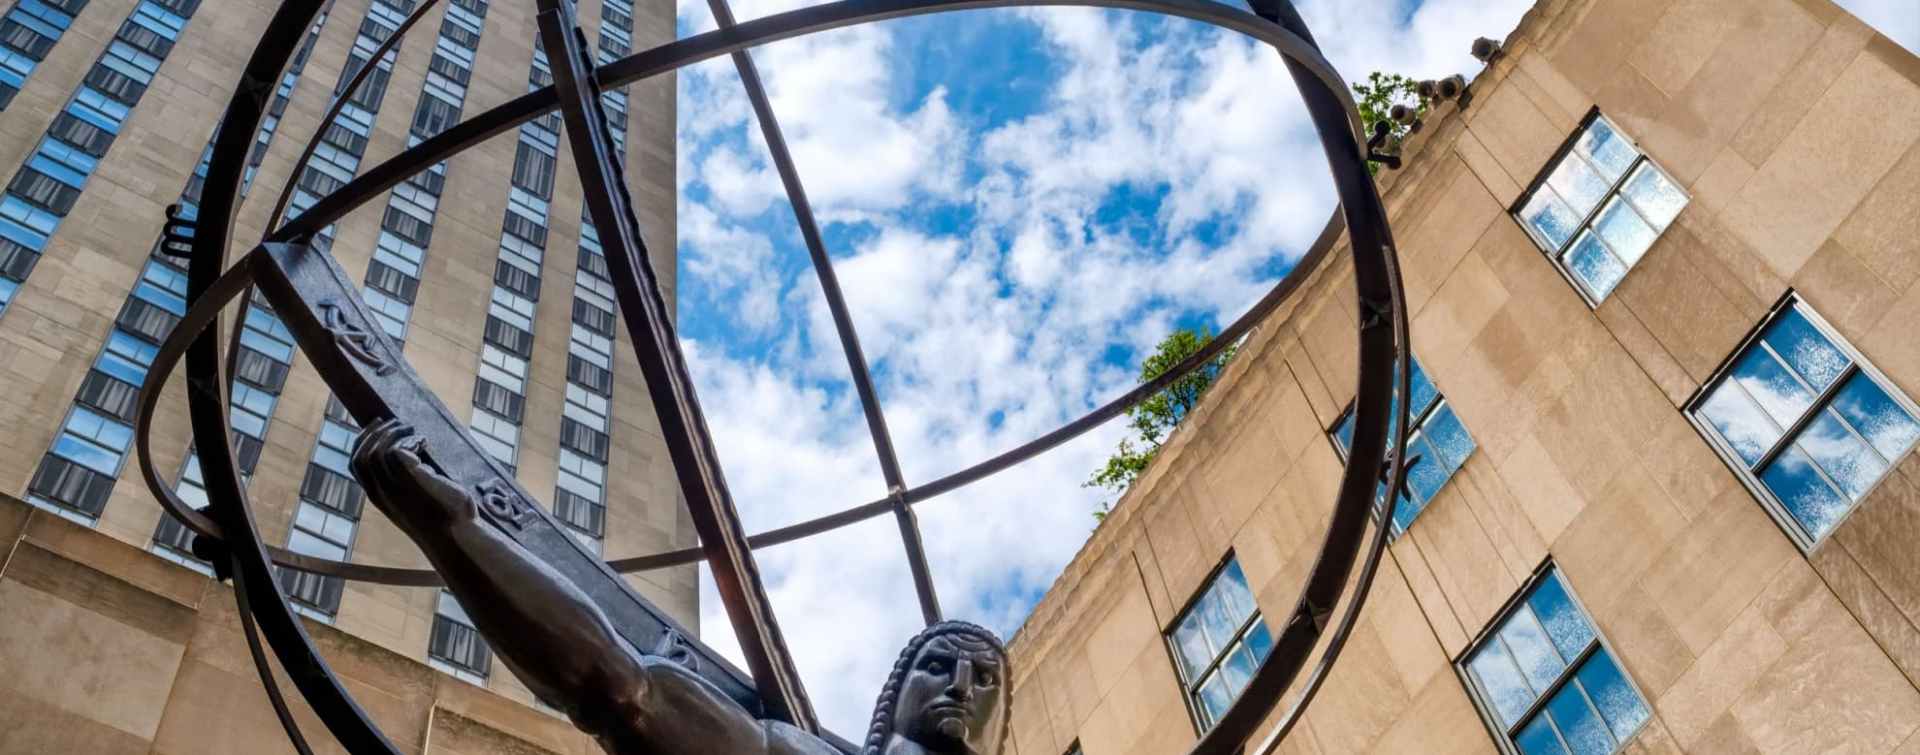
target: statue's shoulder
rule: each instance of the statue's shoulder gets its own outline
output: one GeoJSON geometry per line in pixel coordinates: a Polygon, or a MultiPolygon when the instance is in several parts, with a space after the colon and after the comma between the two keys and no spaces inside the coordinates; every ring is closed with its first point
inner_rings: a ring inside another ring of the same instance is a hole
{"type": "Polygon", "coordinates": [[[764,721],[767,735],[768,755],[845,755],[823,740],[787,723],[776,721],[764,721]]]}

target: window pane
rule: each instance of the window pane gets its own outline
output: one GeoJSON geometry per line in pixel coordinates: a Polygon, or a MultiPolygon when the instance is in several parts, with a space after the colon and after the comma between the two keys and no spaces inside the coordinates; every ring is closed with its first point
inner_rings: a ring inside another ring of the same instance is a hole
{"type": "Polygon", "coordinates": [[[1235,559],[1227,563],[1216,582],[1215,592],[1223,598],[1223,607],[1231,619],[1236,630],[1243,621],[1255,612],[1256,606],[1242,570],[1235,559]]]}
{"type": "Polygon", "coordinates": [[[1567,665],[1557,651],[1531,609],[1523,604],[1508,618],[1499,631],[1498,636],[1506,645],[1515,663],[1535,690],[1544,690],[1550,687],[1567,665]]]}
{"type": "Polygon", "coordinates": [[[1233,619],[1219,589],[1209,591],[1196,608],[1203,627],[1207,634],[1210,645],[1217,650],[1227,647],[1232,641],[1239,627],[1238,622],[1233,619]]]}
{"type": "Polygon", "coordinates": [[[1629,266],[1636,264],[1657,237],[1656,233],[1627,202],[1617,199],[1612,202],[1596,221],[1595,229],[1612,250],[1629,266]]]}
{"type": "Polygon", "coordinates": [[[1353,414],[1349,412],[1341,417],[1334,429],[1334,436],[1342,453],[1350,452],[1353,428],[1353,414]]]}
{"type": "Polygon", "coordinates": [[[1622,136],[1613,130],[1605,120],[1595,119],[1577,143],[1576,148],[1591,159],[1598,170],[1610,182],[1618,180],[1638,157],[1638,151],[1622,136]]]}
{"type": "Polygon", "coordinates": [[[1444,463],[1444,468],[1448,474],[1458,470],[1477,447],[1476,443],[1453,412],[1450,405],[1442,405],[1421,429],[1428,442],[1444,463]]]}
{"type": "Polygon", "coordinates": [[[1570,683],[1565,686],[1550,699],[1545,710],[1552,718],[1573,755],[1608,755],[1613,751],[1614,741],[1605,723],[1589,705],[1579,685],[1570,683]]]}
{"type": "MultiPolygon", "coordinates": [[[[1403,493],[1399,497],[1393,513],[1393,531],[1396,535],[1405,532],[1424,509],[1428,500],[1424,499],[1416,500],[1403,493]]],[[[1384,500],[1384,491],[1376,494],[1380,500],[1384,500]]]]}
{"type": "Polygon", "coordinates": [[[1583,233],[1568,252],[1565,261],[1567,266],[1586,288],[1595,300],[1604,300],[1625,276],[1628,270],[1600,241],[1599,237],[1590,231],[1583,233]]]}
{"type": "Polygon", "coordinates": [[[1535,693],[1528,686],[1508,655],[1502,643],[1495,641],[1487,644],[1475,652],[1468,665],[1488,700],[1494,707],[1502,726],[1511,726],[1527,709],[1535,699],[1535,693]]]}
{"type": "Polygon", "coordinates": [[[1781,428],[1791,426],[1812,406],[1815,398],[1792,374],[1765,350],[1756,348],[1750,350],[1738,360],[1733,370],[1733,377],[1781,428]]]}
{"type": "Polygon", "coordinates": [[[1541,187],[1522,210],[1522,217],[1555,251],[1564,246],[1581,222],[1581,217],[1573,213],[1553,192],[1550,187],[1541,187]]]}
{"type": "Polygon", "coordinates": [[[1514,741],[1524,755],[1565,755],[1566,751],[1549,723],[1547,716],[1538,716],[1521,731],[1514,741]]]}
{"type": "Polygon", "coordinates": [[[1784,432],[1736,385],[1723,381],[1708,397],[1700,411],[1747,465],[1756,464],[1784,432]]]}
{"type": "Polygon", "coordinates": [[[1585,615],[1573,601],[1556,571],[1541,581],[1527,601],[1527,605],[1533,610],[1562,656],[1569,659],[1577,657],[1595,637],[1593,629],[1585,615]]]}
{"type": "Polygon", "coordinates": [[[1577,156],[1569,156],[1558,165],[1548,179],[1548,184],[1568,203],[1575,214],[1585,216],[1598,206],[1611,188],[1612,181],[1602,177],[1583,159],[1577,156]]]}
{"type": "Polygon", "coordinates": [[[1789,308],[1767,327],[1763,339],[1776,350],[1787,363],[1818,391],[1823,390],[1842,374],[1851,361],[1796,308],[1789,308]]]}
{"type": "Polygon", "coordinates": [[[1650,715],[1646,705],[1628,683],[1612,655],[1603,649],[1596,652],[1576,673],[1576,679],[1585,690],[1593,705],[1598,708],[1616,739],[1623,741],[1636,732],[1650,715]]]}
{"type": "Polygon", "coordinates": [[[1224,677],[1230,695],[1236,698],[1241,693],[1252,678],[1256,665],[1244,646],[1236,645],[1222,665],[1221,673],[1224,677]]]}
{"type": "Polygon", "coordinates": [[[1425,435],[1420,435],[1410,442],[1410,458],[1416,455],[1420,459],[1407,473],[1407,482],[1409,490],[1416,501],[1420,502],[1413,507],[1403,506],[1396,510],[1396,522],[1403,518],[1410,523],[1417,512],[1408,509],[1424,508],[1424,503],[1431,500],[1446,482],[1450,471],[1446,467],[1446,462],[1430,445],[1425,435]]]}
{"type": "Polygon", "coordinates": [[[1796,447],[1789,447],[1761,473],[1762,480],[1796,520],[1815,538],[1821,537],[1838,522],[1849,506],[1849,501],[1820,477],[1808,457],[1796,447]]]}
{"type": "Polygon", "coordinates": [[[1234,693],[1230,692],[1220,674],[1216,673],[1200,688],[1200,700],[1209,726],[1227,711],[1234,698],[1234,693]]]}
{"type": "Polygon", "coordinates": [[[1245,642],[1256,664],[1264,661],[1270,652],[1273,644],[1270,634],[1262,620],[1254,623],[1245,638],[1245,642]]]}
{"type": "Polygon", "coordinates": [[[1858,500],[1887,469],[1887,463],[1869,448],[1867,444],[1846,429],[1831,411],[1820,411],[1795,440],[1795,445],[1806,452],[1850,499],[1858,500]]]}
{"type": "Polygon", "coordinates": [[[1208,646],[1196,616],[1190,616],[1175,630],[1175,643],[1184,670],[1189,680],[1205,668],[1213,656],[1208,646]]]}
{"type": "Polygon", "coordinates": [[[1650,164],[1643,164],[1622,190],[1656,229],[1664,230],[1688,203],[1688,198],[1658,170],[1650,164]]]}
{"type": "Polygon", "coordinates": [[[1431,406],[1438,396],[1438,391],[1424,372],[1417,360],[1409,359],[1411,365],[1410,390],[1413,402],[1409,409],[1409,416],[1417,421],[1427,410],[1431,406]]]}
{"type": "Polygon", "coordinates": [[[1855,374],[1840,390],[1834,399],[1832,406],[1869,441],[1884,458],[1892,460],[1905,453],[1920,436],[1920,425],[1866,374],[1855,374]]]}

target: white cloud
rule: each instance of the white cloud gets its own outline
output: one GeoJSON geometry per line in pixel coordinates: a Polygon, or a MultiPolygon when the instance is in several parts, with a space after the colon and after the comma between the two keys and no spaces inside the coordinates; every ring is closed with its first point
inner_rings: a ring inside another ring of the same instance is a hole
{"type": "MultiPolygon", "coordinates": [[[[1030,113],[982,131],[980,114],[961,111],[960,84],[917,92],[892,61],[902,54],[897,26],[864,27],[778,43],[754,53],[820,217],[854,240],[832,250],[910,484],[925,483],[1051,430],[1131,385],[1135,368],[1109,352],[1145,353],[1174,325],[1198,316],[1224,323],[1244,310],[1317,233],[1334,203],[1319,146],[1275,53],[1246,39],[1183,22],[1145,23],[1135,14],[1069,9],[948,15],[941,22],[1014,24],[1037,30],[1052,79],[1030,113]]],[[[692,367],[748,530],[757,532],[882,497],[884,487],[832,324],[810,273],[793,265],[804,254],[729,61],[696,66],[681,78],[682,184],[681,258],[704,297],[682,297],[682,322],[706,317],[745,328],[752,338],[688,342],[692,367]]],[[[946,613],[1010,632],[1090,532],[1098,493],[1078,487],[1123,433],[1113,425],[1001,475],[917,507],[946,613]]],[[[858,736],[894,653],[920,622],[895,523],[885,517],[810,540],[757,553],[784,630],[826,723],[848,736],[858,736]]],[[[1378,68],[1431,77],[1470,69],[1467,45],[1474,36],[1504,36],[1527,3],[1431,0],[1409,16],[1394,2],[1313,0],[1304,9],[1335,63],[1353,79],[1378,68]]],[[[703,595],[704,640],[724,649],[733,641],[716,596],[703,595]]],[[[1015,54],[988,41],[948,62],[956,73],[973,61],[1015,54]]],[[[687,30],[711,28],[703,5],[687,4],[680,17],[687,30]]],[[[795,5],[756,0],[736,8],[743,20],[795,5]]]]}

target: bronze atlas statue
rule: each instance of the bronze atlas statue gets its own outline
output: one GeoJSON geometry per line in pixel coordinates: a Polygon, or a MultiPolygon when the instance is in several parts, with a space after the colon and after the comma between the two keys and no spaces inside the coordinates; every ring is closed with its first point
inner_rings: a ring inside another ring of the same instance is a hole
{"type": "MultiPolygon", "coordinates": [[[[1407,463],[1387,456],[1390,439],[1404,448],[1407,420],[1390,396],[1407,390],[1407,323],[1391,236],[1374,182],[1354,101],[1288,0],[1252,0],[1245,11],[1209,0],[838,0],[737,23],[726,0],[708,0],[719,28],[598,65],[588,53],[569,0],[496,0],[534,3],[554,82],[445,129],[364,172],[283,223],[287,186],[260,242],[232,266],[226,256],[252,140],[302,36],[326,0],[284,0],[251,56],[217,132],[197,215],[171,211],[162,253],[187,258],[189,309],[155,359],[138,405],[136,439],[142,476],[165,509],[195,533],[194,551],[232,581],[245,635],[269,700],[297,751],[311,752],[265,656],[269,649],[328,732],[350,753],[399,753],[349,694],[310,640],[272,575],[276,566],[351,580],[449,589],[466,608],[479,631],[521,680],[614,754],[997,755],[1006,747],[1013,677],[1002,641],[979,626],[942,617],[912,506],[1004,470],[1097,426],[1209,361],[1292,295],[1341,233],[1350,241],[1358,318],[1358,386],[1350,453],[1319,554],[1269,655],[1234,705],[1191,748],[1196,754],[1270,753],[1300,719],[1352,630],[1386,544],[1386,528],[1368,526],[1376,486],[1402,486],[1407,463]],[[1046,435],[945,477],[910,486],[901,470],[839,283],[749,50],[761,44],[880,20],[966,9],[1014,6],[1087,6],[1152,12],[1213,24],[1269,44],[1280,54],[1319,134],[1341,204],[1310,256],[1207,347],[1173,369],[1046,435]],[[366,308],[357,289],[329,252],[321,233],[347,213],[461,151],[555,111],[559,112],[625,323],[700,543],[698,548],[605,561],[575,540],[424,384],[366,308]],[[643,239],[599,93],[720,56],[731,55],[788,194],[840,337],[888,488],[886,496],[830,515],[748,537],[740,523],[643,239]],[[372,502],[421,548],[432,569],[408,569],[315,558],[261,543],[226,425],[231,347],[221,350],[221,309],[249,292],[276,312],[362,433],[351,466],[372,502]],[[823,729],[817,721],[760,580],[752,552],[891,513],[898,522],[927,630],[910,639],[880,693],[869,731],[857,743],[823,729]],[[631,589],[619,575],[699,561],[707,563],[748,668],[736,668],[631,589]],[[162,386],[184,361],[190,421],[208,501],[200,510],[181,500],[155,469],[149,437],[162,386]],[[1318,644],[1327,649],[1278,723],[1253,741],[1318,644]]],[[[374,66],[368,61],[341,89],[318,129],[331,124],[374,66]]],[[[424,0],[367,60],[379,61],[438,0],[424,0]]],[[[311,141],[292,173],[298,176],[315,150],[311,141]]]]}

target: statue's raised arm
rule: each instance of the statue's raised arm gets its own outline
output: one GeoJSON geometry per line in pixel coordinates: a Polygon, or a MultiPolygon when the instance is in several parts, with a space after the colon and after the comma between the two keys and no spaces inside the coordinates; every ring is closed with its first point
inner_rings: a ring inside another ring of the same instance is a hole
{"type": "MultiPolygon", "coordinates": [[[[353,469],[369,498],[417,543],[501,659],[536,695],[559,708],[614,755],[839,755],[839,751],[819,738],[781,722],[759,720],[707,681],[667,657],[644,654],[620,638],[599,608],[576,586],[479,515],[475,496],[440,472],[424,442],[403,423],[387,419],[364,431],[353,456],[353,469]]],[[[1006,735],[1005,650],[990,632],[970,624],[946,621],[917,635],[898,659],[881,694],[862,755],[998,755],[1006,735]]]]}

